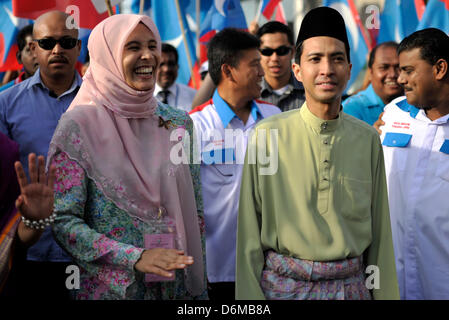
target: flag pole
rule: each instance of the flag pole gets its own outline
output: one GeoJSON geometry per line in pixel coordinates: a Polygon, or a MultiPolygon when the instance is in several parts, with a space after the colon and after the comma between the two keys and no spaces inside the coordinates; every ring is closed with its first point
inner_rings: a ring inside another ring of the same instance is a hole
{"type": "Polygon", "coordinates": [[[144,10],[144,6],[145,0],[140,0],[139,14],[142,15],[144,10]]]}
{"type": "Polygon", "coordinates": [[[369,38],[363,25],[360,18],[357,8],[354,3],[353,0],[348,0],[349,7],[352,14],[361,32],[366,45],[367,45],[368,50],[371,51],[372,49],[372,45],[370,41],[368,40],[369,38]]]}
{"type": "Polygon", "coordinates": [[[200,0],[196,0],[196,23],[197,27],[196,38],[197,46],[196,55],[197,61],[200,61],[200,34],[201,16],[201,7],[200,0]]]}
{"type": "Polygon", "coordinates": [[[105,0],[105,1],[107,8],[109,16],[112,16],[113,14],[112,8],[110,0],[105,0]]]}
{"type": "Polygon", "coordinates": [[[190,71],[191,71],[191,78],[193,82],[193,85],[196,89],[196,82],[195,78],[193,74],[193,66],[191,57],[186,37],[185,32],[185,30],[182,18],[179,4],[179,0],[175,0],[176,7],[178,18],[180,25],[182,35],[185,48],[188,62],[190,71]]]}
{"type": "Polygon", "coordinates": [[[263,2],[263,0],[260,0],[257,12],[255,17],[254,20],[255,21],[258,23],[260,18],[263,2]]]}

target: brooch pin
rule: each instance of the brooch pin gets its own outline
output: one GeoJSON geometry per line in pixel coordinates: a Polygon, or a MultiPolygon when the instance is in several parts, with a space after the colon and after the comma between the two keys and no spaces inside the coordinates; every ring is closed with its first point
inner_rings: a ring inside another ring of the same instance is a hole
{"type": "Polygon", "coordinates": [[[163,127],[168,130],[171,127],[176,127],[176,126],[172,124],[171,120],[169,120],[165,121],[163,118],[159,116],[159,127],[163,127]]]}

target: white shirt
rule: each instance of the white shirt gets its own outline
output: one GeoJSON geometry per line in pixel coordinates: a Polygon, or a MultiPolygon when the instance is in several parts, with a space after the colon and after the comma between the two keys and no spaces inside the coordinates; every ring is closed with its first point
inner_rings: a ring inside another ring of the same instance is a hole
{"type": "Polygon", "coordinates": [[[213,98],[201,106],[194,109],[190,114],[200,141],[198,145],[202,157],[200,169],[206,232],[206,256],[207,274],[209,282],[235,282],[235,262],[236,242],[237,220],[241,178],[248,136],[257,122],[262,119],[281,112],[276,106],[260,101],[253,101],[252,110],[246,124],[241,121],[216,91],[213,98]],[[235,138],[225,139],[228,133],[238,133],[235,138]]]}
{"type": "Polygon", "coordinates": [[[385,126],[381,127],[382,133],[381,139],[384,151],[394,247],[401,299],[449,299],[449,130],[448,115],[433,121],[429,120],[424,111],[408,104],[404,96],[394,100],[386,106],[383,118],[385,126]]]}
{"type": "MultiPolygon", "coordinates": [[[[179,83],[175,83],[166,90],[170,92],[167,98],[167,104],[173,107],[175,107],[183,110],[189,112],[191,111],[192,103],[196,93],[196,90],[187,86],[179,83]]],[[[156,83],[154,95],[159,102],[162,102],[162,98],[159,93],[164,90],[156,83]]]]}

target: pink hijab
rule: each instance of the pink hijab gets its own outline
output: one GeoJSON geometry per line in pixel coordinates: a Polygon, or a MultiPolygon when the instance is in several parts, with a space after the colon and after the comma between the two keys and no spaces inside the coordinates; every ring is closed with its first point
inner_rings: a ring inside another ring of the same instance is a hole
{"type": "Polygon", "coordinates": [[[157,49],[160,53],[161,43],[159,33],[151,18],[142,15],[120,14],[107,18],[94,28],[89,39],[90,65],[79,91],[66,113],[62,116],[50,146],[49,160],[60,150],[65,152],[81,165],[105,196],[130,215],[151,225],[157,224],[158,213],[163,212],[174,224],[176,232],[176,246],[195,258],[194,264],[185,270],[186,289],[194,296],[201,294],[205,289],[202,250],[197,211],[189,166],[185,164],[174,165],[170,160],[170,151],[179,141],[169,141],[172,131],[186,129],[158,127],[159,118],[155,113],[157,103],[153,95],[154,89],[146,91],[137,91],[126,85],[122,63],[123,50],[127,38],[140,22],[145,24],[152,32],[157,42],[157,49]]]}

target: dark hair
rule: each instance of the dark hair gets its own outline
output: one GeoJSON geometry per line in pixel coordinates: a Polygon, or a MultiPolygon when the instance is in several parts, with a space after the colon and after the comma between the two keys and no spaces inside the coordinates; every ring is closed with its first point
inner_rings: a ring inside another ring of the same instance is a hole
{"type": "Polygon", "coordinates": [[[24,27],[18,32],[17,36],[17,40],[18,50],[21,51],[23,50],[27,43],[26,42],[26,38],[27,36],[31,36],[32,38],[33,32],[33,24],[31,24],[24,27]]]}
{"type": "Polygon", "coordinates": [[[176,63],[178,63],[178,54],[177,49],[173,46],[167,43],[162,43],[161,50],[164,53],[173,53],[175,56],[176,63]]]}
{"type": "Polygon", "coordinates": [[[439,59],[445,59],[449,64],[449,37],[442,31],[438,29],[434,28],[427,28],[413,33],[402,40],[398,48],[398,54],[404,51],[409,51],[419,47],[421,59],[427,61],[430,65],[434,65],[439,59]]]}
{"type": "MultiPolygon", "coordinates": [[[[300,64],[300,58],[302,54],[303,48],[303,46],[304,40],[297,45],[295,55],[295,62],[296,64],[300,64]]],[[[350,62],[350,51],[349,44],[344,42],[346,54],[348,62],[349,64],[350,62]]]]}
{"type": "Polygon", "coordinates": [[[209,73],[215,85],[219,84],[221,80],[221,67],[223,64],[227,64],[233,67],[237,67],[241,58],[241,52],[245,50],[252,49],[260,47],[260,40],[253,35],[245,31],[233,28],[225,28],[214,36],[209,43],[207,56],[209,61],[209,73]]]}
{"type": "Polygon", "coordinates": [[[280,22],[276,21],[270,21],[261,26],[257,33],[257,37],[260,39],[264,34],[283,33],[287,35],[288,42],[292,45],[294,45],[293,34],[292,30],[286,25],[280,22]]]}
{"type": "Polygon", "coordinates": [[[399,45],[397,42],[393,41],[386,41],[388,42],[384,42],[377,45],[372,49],[369,56],[368,65],[369,69],[370,67],[371,69],[374,62],[376,53],[379,48],[384,47],[388,47],[393,48],[396,50],[397,50],[399,45]]]}

